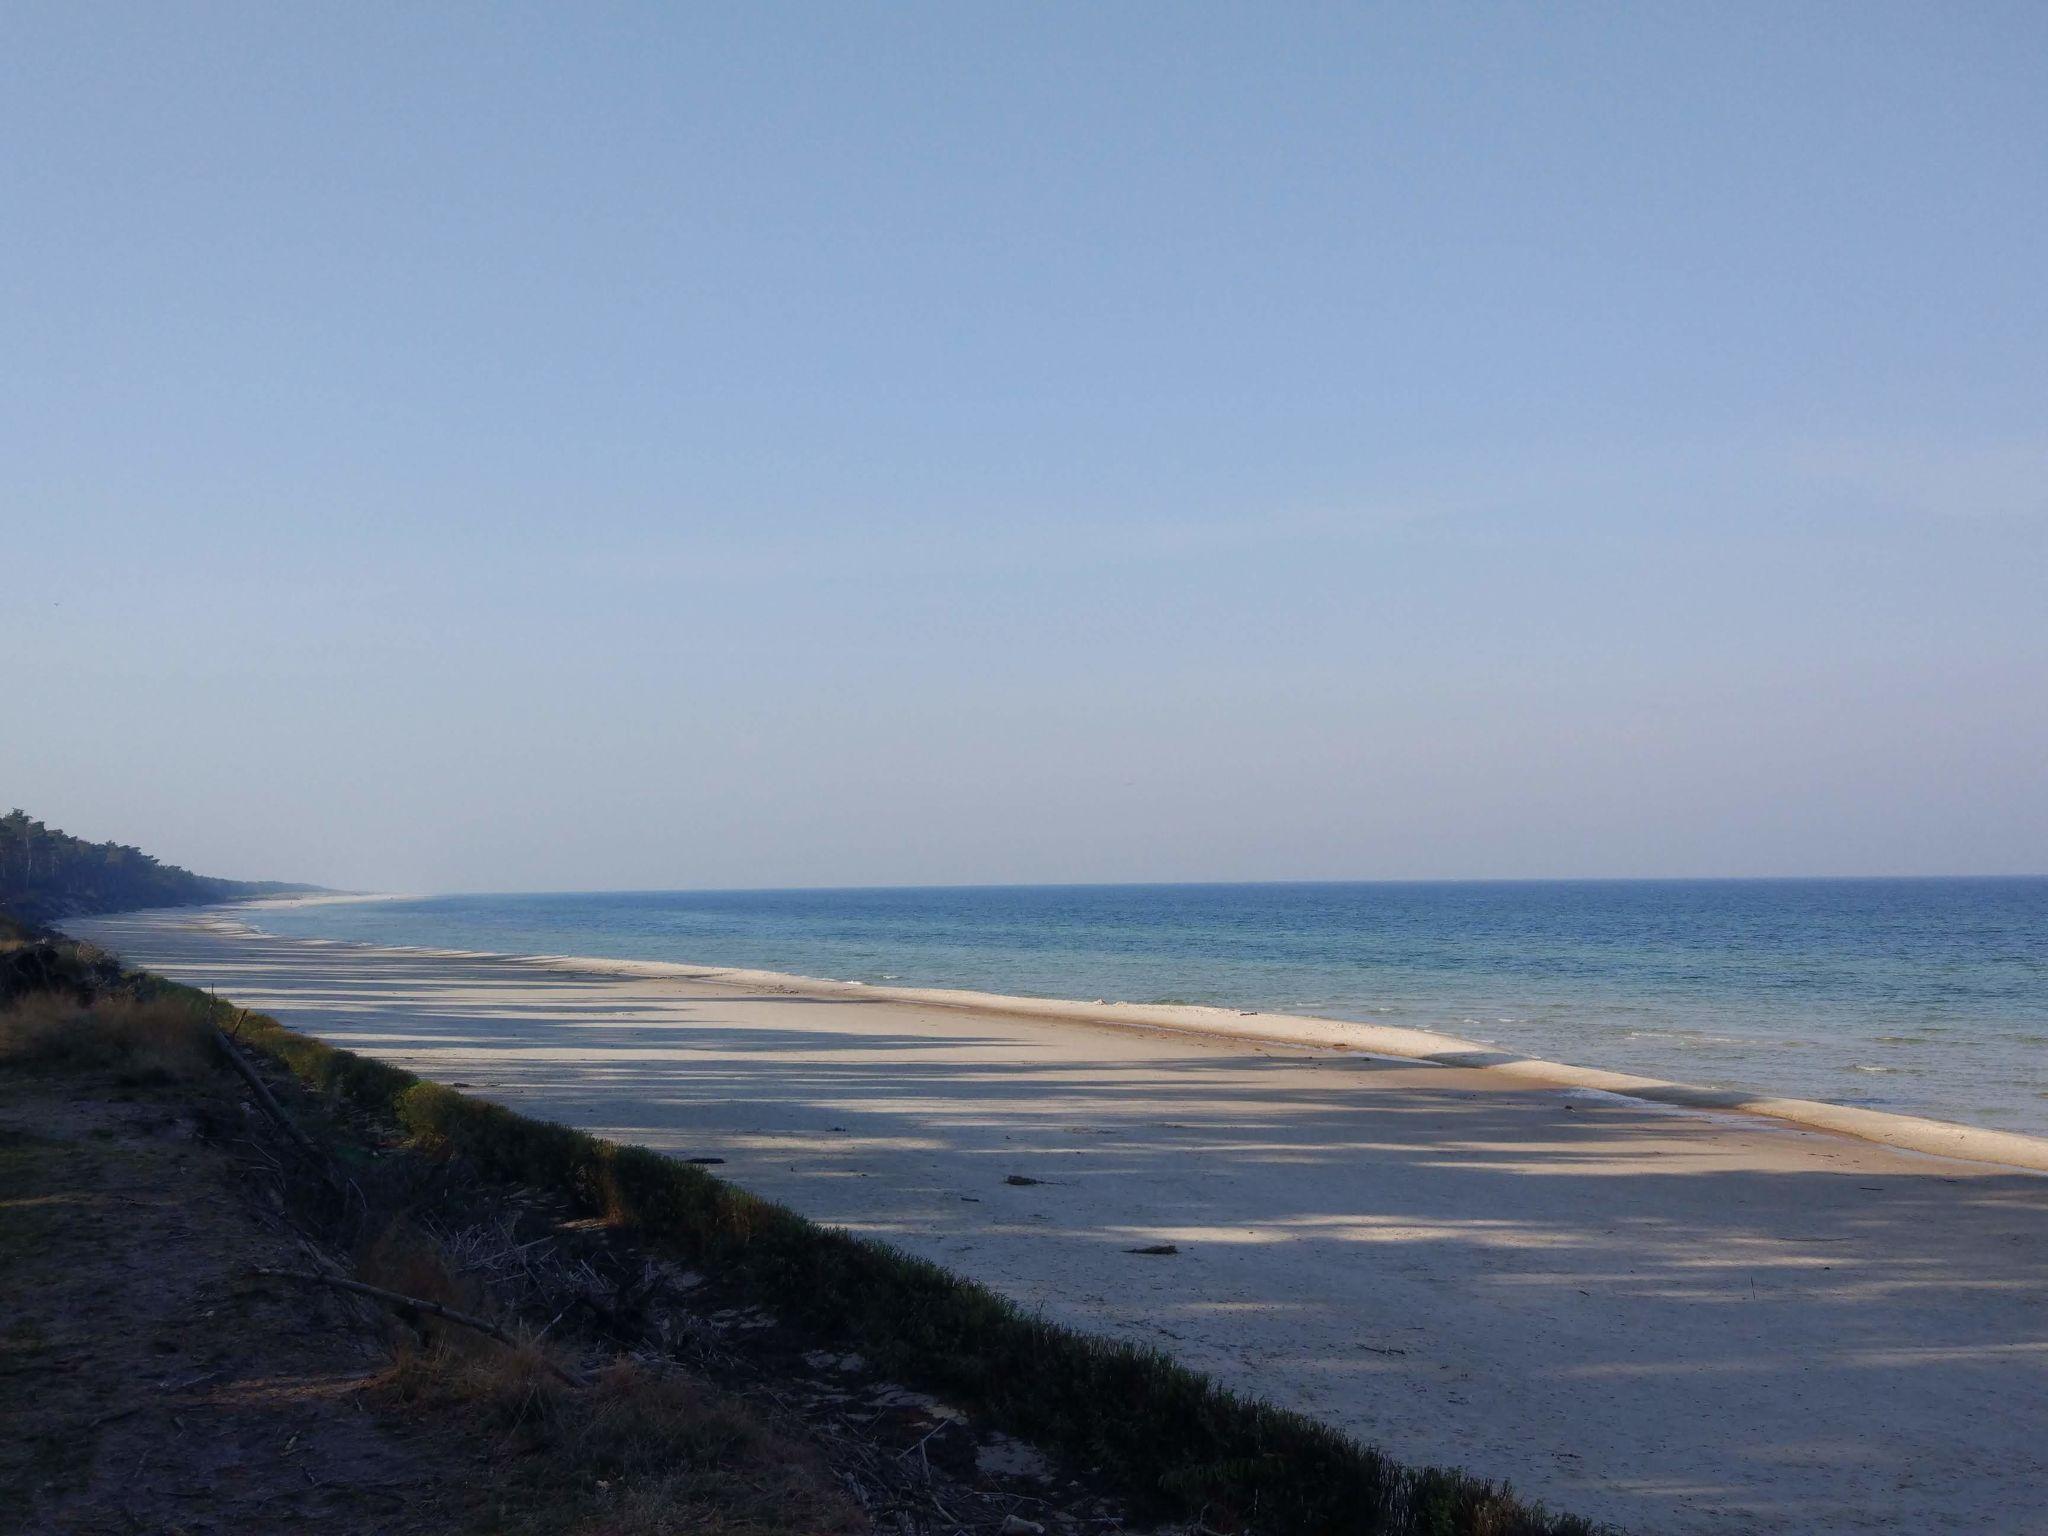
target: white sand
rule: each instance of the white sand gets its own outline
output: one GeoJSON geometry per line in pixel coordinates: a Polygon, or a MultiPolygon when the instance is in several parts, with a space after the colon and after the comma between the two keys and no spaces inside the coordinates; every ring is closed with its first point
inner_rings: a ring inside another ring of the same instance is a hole
{"type": "MultiPolygon", "coordinates": [[[[1893,1147],[1774,1119],[1614,1097],[1600,1086],[1693,1103],[1690,1090],[1542,1064],[1443,1065],[1498,1057],[1434,1036],[1370,1041],[1416,1060],[1359,1054],[1363,1027],[1189,1010],[1070,1009],[620,962],[521,959],[354,946],[254,935],[226,914],[163,913],[78,921],[69,926],[141,963],[274,1013],[293,1026],[528,1110],[652,1147],[729,1159],[723,1175],[810,1214],[932,1257],[1074,1325],[1157,1344],[1232,1385],[1318,1416],[1411,1461],[1456,1464],[1557,1504],[1648,1532],[2048,1532],[2048,1179],[1988,1159],[2043,1165],[2041,1143],[1884,1116],[1838,1125],[1893,1147]],[[1172,1258],[1126,1252],[1159,1241],[1181,1245],[1172,1258]],[[1143,1020],[1187,1031],[1104,1027],[1143,1020]]],[[[1773,1101],[1773,1112],[1827,1123],[1828,1107],[1773,1101]]]]}

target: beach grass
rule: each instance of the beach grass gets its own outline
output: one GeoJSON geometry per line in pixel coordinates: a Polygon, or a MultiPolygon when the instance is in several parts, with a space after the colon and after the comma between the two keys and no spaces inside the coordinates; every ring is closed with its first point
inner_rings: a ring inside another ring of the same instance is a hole
{"type": "Polygon", "coordinates": [[[1319,1423],[1225,1389],[1156,1350],[1084,1334],[1027,1312],[983,1286],[873,1240],[827,1228],[671,1157],[523,1115],[287,1029],[275,1020],[162,978],[127,973],[113,1028],[92,1043],[59,1044],[68,1017],[63,1002],[16,1001],[5,1038],[17,1066],[48,1054],[97,1050],[151,1071],[176,1072],[194,1036],[218,1026],[284,1066],[312,1090],[397,1123],[420,1146],[464,1158],[481,1173],[566,1196],[580,1212],[629,1228],[639,1241],[682,1262],[716,1270],[792,1321],[838,1340],[912,1386],[944,1396],[1008,1432],[1061,1452],[1114,1481],[1138,1507],[1221,1531],[1244,1530],[1279,1536],[1591,1536],[1594,1525],[1523,1501],[1505,1488],[1453,1470],[1410,1468],[1319,1423]]]}
{"type": "MultiPolygon", "coordinates": [[[[744,1279],[765,1305],[857,1348],[883,1369],[981,1412],[1005,1429],[1101,1468],[1152,1508],[1272,1533],[1347,1532],[1379,1536],[1582,1536],[1592,1525],[1526,1504],[1499,1486],[1453,1471],[1408,1468],[1313,1421],[1225,1390],[1158,1351],[1082,1334],[1024,1311],[990,1290],[922,1259],[818,1224],[668,1156],[522,1115],[286,1029],[265,1015],[242,1015],[239,1039],[282,1062],[311,1087],[392,1117],[418,1142],[460,1154],[491,1175],[566,1194],[585,1212],[632,1228],[643,1240],[679,1259],[744,1279]]],[[[226,1019],[237,1011],[192,992],[226,1019]]]]}

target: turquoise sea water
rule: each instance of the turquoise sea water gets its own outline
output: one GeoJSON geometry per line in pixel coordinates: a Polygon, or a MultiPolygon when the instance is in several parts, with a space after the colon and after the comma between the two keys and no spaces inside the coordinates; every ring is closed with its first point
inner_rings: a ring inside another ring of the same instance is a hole
{"type": "Polygon", "coordinates": [[[1181,1002],[1310,1014],[1439,1030],[1532,1056],[1723,1086],[1869,1106],[2048,1135],[2048,879],[1943,880],[1393,883],[958,888],[461,896],[264,910],[253,918],[271,932],[384,944],[663,960],[1050,997],[1181,1002]]]}

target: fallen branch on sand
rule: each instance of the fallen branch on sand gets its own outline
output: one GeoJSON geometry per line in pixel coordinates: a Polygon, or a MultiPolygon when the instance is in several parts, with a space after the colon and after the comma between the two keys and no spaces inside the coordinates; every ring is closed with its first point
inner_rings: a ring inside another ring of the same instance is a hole
{"type": "Polygon", "coordinates": [[[231,1040],[216,1026],[211,1033],[222,1055],[250,1087],[262,1109],[319,1171],[326,1182],[339,1190],[341,1182],[322,1150],[290,1119],[267,1086],[231,1040]]]}
{"type": "MultiPolygon", "coordinates": [[[[365,1296],[398,1309],[416,1311],[477,1331],[510,1348],[519,1348],[519,1341],[496,1324],[427,1299],[409,1296],[342,1277],[309,1272],[259,1268],[252,1272],[261,1277],[289,1280],[304,1284],[326,1286],[365,1296]]],[[[580,1390],[590,1385],[587,1378],[560,1365],[543,1354],[540,1358],[543,1365],[567,1385],[580,1390]]]]}

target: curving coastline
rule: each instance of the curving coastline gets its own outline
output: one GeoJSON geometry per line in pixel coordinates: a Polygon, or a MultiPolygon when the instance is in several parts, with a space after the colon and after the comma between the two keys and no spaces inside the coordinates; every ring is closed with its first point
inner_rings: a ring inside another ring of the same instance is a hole
{"type": "MultiPolygon", "coordinates": [[[[925,1007],[1123,1029],[1162,1030],[1221,1039],[1354,1052],[1376,1057],[1493,1072],[1535,1084],[1600,1092],[1686,1110],[1734,1113],[1832,1133],[1916,1153],[2048,1174],[2048,1138],[1824,1101],[1702,1085],[1521,1055],[1434,1031],[1317,1017],[1189,1004],[1155,1004],[1034,997],[961,989],[886,985],[748,968],[564,954],[519,954],[413,946],[381,946],[465,959],[496,958],[588,974],[680,979],[704,984],[774,990],[793,996],[870,999],[925,1007]]],[[[276,898],[227,904],[203,911],[225,915],[269,907],[411,899],[396,894],[276,898]]]]}
{"type": "Polygon", "coordinates": [[[575,956],[499,956],[584,973],[678,978],[717,985],[783,990],[793,996],[862,997],[927,1007],[1127,1029],[1162,1030],[1223,1039],[1359,1052],[1369,1056],[1494,1072],[1546,1086],[1585,1089],[1682,1109],[1736,1112],[1928,1155],[2048,1173],[2048,1139],[1878,1110],[1722,1089],[1526,1057],[1434,1032],[1301,1015],[1242,1012],[1198,1005],[1161,1005],[1032,998],[966,990],[885,986],[776,972],[575,956]]]}
{"type": "Polygon", "coordinates": [[[2023,1164],[1969,1158],[1935,1125],[1934,1156],[1888,1143],[1721,1103],[1664,1103],[1611,1089],[1616,1077],[1498,1059],[1442,1036],[1307,1019],[889,987],[669,962],[401,948],[262,933],[260,911],[187,910],[82,921],[83,937],[310,1034],[532,1115],[673,1155],[719,1160],[721,1177],[824,1224],[868,1236],[977,1280],[1055,1321],[1170,1353],[1225,1385],[1310,1415],[1411,1462],[1483,1468],[1537,1498],[1630,1528],[1709,1536],[1782,1529],[1845,1536],[1876,1529],[2010,1530],[2013,1512],[2042,1507],[2048,1483],[2036,1451],[2048,1266],[2048,1184],[2023,1164]]]}

